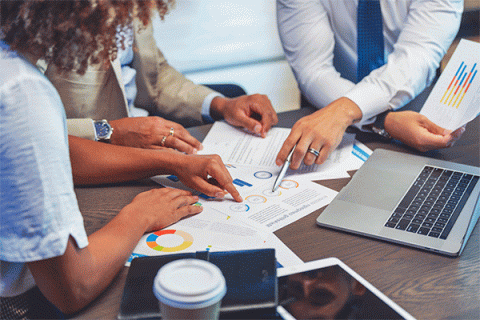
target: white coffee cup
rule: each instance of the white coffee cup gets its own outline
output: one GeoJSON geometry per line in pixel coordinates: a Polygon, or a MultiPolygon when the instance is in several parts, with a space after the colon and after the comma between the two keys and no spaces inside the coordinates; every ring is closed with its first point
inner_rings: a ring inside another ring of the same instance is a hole
{"type": "Polygon", "coordinates": [[[220,310],[221,301],[226,293],[226,285],[224,276],[218,267],[207,261],[195,259],[182,259],[170,262],[163,266],[158,272],[154,280],[153,287],[153,291],[159,302],[162,319],[218,319],[220,310]]]}

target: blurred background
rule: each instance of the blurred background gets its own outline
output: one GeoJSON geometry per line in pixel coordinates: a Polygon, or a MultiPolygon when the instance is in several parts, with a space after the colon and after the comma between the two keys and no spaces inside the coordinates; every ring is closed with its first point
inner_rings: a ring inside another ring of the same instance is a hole
{"type": "Polygon", "coordinates": [[[177,0],[175,8],[165,17],[164,21],[155,20],[154,25],[157,44],[164,54],[170,64],[196,83],[208,84],[227,83],[235,83],[240,85],[250,94],[258,93],[267,94],[277,112],[299,108],[300,94],[292,72],[285,59],[277,31],[275,5],[275,0],[232,0],[228,1],[216,0],[203,1],[193,0],[177,0]]]}
{"type": "MultiPolygon", "coordinates": [[[[211,0],[207,1],[191,0],[177,0],[175,8],[166,16],[164,21],[154,20],[155,34],[157,44],[171,65],[196,83],[206,84],[229,83],[239,84],[250,94],[258,93],[267,94],[277,112],[292,110],[300,107],[300,94],[292,72],[285,59],[278,34],[276,22],[275,0],[211,0]]],[[[465,10],[458,38],[465,38],[480,42],[479,31],[480,0],[465,0],[465,10]]],[[[442,67],[445,66],[458,41],[456,40],[442,63],[442,67]]]]}

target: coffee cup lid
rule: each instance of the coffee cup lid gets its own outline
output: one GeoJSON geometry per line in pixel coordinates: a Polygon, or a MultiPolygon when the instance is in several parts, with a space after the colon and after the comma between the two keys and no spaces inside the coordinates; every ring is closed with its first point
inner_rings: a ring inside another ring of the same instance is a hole
{"type": "Polygon", "coordinates": [[[226,292],[226,286],[224,276],[218,267],[207,261],[196,259],[183,259],[170,262],[163,266],[158,272],[154,280],[153,289],[154,293],[158,300],[175,308],[194,309],[210,306],[223,298],[226,292]]]}

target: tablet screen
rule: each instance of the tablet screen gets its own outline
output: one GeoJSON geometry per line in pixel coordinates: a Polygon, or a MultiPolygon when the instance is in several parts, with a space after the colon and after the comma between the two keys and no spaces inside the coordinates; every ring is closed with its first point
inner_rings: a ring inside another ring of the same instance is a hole
{"type": "Polygon", "coordinates": [[[309,319],[402,319],[410,317],[406,312],[353,272],[349,273],[338,259],[329,259],[337,263],[329,263],[325,266],[314,262],[308,263],[300,270],[294,270],[278,278],[279,305],[283,307],[284,318],[309,319]]]}

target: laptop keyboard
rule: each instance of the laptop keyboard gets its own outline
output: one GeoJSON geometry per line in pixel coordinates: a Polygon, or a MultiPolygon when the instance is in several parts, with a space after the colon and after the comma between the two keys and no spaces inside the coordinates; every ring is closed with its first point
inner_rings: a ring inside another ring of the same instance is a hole
{"type": "Polygon", "coordinates": [[[413,184],[398,205],[384,226],[435,238],[446,239],[471,193],[479,179],[479,176],[430,166],[425,166],[413,184]]]}

